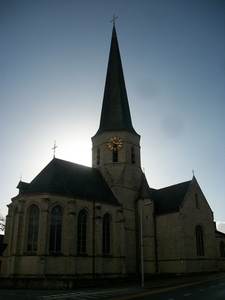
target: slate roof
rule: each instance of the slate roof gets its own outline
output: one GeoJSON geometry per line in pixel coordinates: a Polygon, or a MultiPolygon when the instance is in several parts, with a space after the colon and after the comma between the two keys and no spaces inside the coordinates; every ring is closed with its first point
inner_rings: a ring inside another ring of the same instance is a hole
{"type": "Polygon", "coordinates": [[[106,77],[105,87],[101,114],[100,125],[96,135],[105,131],[121,130],[125,130],[136,133],[133,127],[130,112],[125,83],[123,72],[121,59],[120,54],[115,26],[113,26],[111,42],[107,72],[106,77]]]}
{"type": "Polygon", "coordinates": [[[156,189],[151,188],[152,196],[154,200],[155,206],[155,210],[156,214],[162,214],[180,210],[179,209],[179,208],[183,201],[189,187],[191,183],[191,181],[187,181],[178,184],[156,190],[156,189]]]}
{"type": "Polygon", "coordinates": [[[225,238],[225,233],[221,232],[217,230],[215,230],[215,235],[216,237],[225,238]]]}
{"type": "Polygon", "coordinates": [[[26,190],[21,193],[24,194],[38,194],[45,193],[84,198],[94,200],[111,204],[119,205],[119,203],[112,192],[98,169],[88,167],[73,163],[55,158],[31,181],[26,190]]]}
{"type": "Polygon", "coordinates": [[[19,188],[19,193],[23,193],[29,186],[29,183],[24,182],[20,180],[17,186],[18,190],[19,188]]]}

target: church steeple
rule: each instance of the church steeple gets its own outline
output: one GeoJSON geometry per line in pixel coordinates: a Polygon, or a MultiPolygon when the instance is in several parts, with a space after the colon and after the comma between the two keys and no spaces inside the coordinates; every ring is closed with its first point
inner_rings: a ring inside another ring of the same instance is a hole
{"type": "Polygon", "coordinates": [[[106,78],[102,109],[101,114],[100,125],[96,135],[105,131],[126,130],[130,132],[136,133],[134,129],[132,124],[129,106],[126,89],[121,60],[119,48],[115,26],[115,23],[113,26],[109,58],[106,78]]]}
{"type": "Polygon", "coordinates": [[[143,173],[141,168],[140,141],[140,135],[135,132],[132,124],[126,89],[116,31],[114,21],[113,26],[112,34],[106,78],[101,115],[100,124],[98,131],[92,138],[92,168],[98,168],[110,188],[120,203],[123,203],[123,209],[129,211],[127,218],[130,218],[130,212],[134,213],[136,202],[141,190],[141,196],[145,195],[141,189],[143,178],[143,173]]]}
{"type": "Polygon", "coordinates": [[[99,169],[101,171],[109,186],[116,186],[122,184],[124,179],[131,190],[136,184],[139,192],[142,175],[140,155],[140,135],[136,133],[133,127],[131,117],[127,95],[121,60],[116,31],[114,22],[113,24],[112,34],[105,85],[101,115],[100,124],[98,131],[92,138],[92,166],[99,169]]]}

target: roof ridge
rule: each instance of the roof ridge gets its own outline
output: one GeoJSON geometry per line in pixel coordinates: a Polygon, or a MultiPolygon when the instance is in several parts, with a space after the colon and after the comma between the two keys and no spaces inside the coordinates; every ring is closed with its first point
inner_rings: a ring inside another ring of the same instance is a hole
{"type": "Polygon", "coordinates": [[[170,188],[175,187],[179,185],[190,183],[191,183],[192,180],[187,180],[189,181],[186,181],[175,184],[161,188],[157,189],[151,188],[157,191],[170,188]]]}

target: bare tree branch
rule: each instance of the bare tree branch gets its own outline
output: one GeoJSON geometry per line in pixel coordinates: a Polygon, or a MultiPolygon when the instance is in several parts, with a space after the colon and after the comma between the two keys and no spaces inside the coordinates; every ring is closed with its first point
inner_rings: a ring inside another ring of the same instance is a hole
{"type": "Polygon", "coordinates": [[[5,225],[6,219],[1,213],[0,216],[0,231],[4,231],[5,229],[5,225]]]}

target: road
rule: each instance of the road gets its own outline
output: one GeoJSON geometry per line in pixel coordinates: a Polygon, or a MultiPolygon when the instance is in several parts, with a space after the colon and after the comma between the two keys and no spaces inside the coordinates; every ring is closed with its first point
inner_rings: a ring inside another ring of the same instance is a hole
{"type": "Polygon", "coordinates": [[[140,299],[144,300],[148,299],[155,300],[196,300],[194,299],[203,300],[208,300],[225,299],[225,278],[219,278],[221,279],[208,280],[200,281],[202,282],[184,284],[180,286],[170,287],[155,291],[148,291],[140,293],[141,294],[132,295],[124,297],[116,298],[118,300],[123,300],[134,299],[136,300],[140,299]]]}
{"type": "Polygon", "coordinates": [[[137,299],[164,300],[208,300],[225,299],[225,277],[214,279],[209,279],[196,282],[188,283],[177,286],[155,289],[136,287],[121,287],[88,290],[72,291],[57,291],[11,290],[0,290],[0,300],[89,300],[94,299],[127,300],[132,299],[139,300],[137,299]]]}

